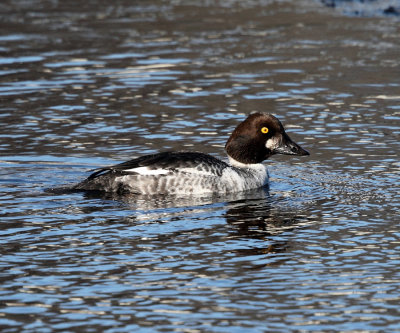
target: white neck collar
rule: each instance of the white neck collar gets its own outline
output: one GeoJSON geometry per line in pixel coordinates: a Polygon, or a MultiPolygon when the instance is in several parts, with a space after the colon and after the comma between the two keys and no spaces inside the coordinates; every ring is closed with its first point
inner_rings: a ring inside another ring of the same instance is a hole
{"type": "Polygon", "coordinates": [[[234,167],[241,168],[250,169],[259,168],[262,164],[260,163],[248,164],[240,162],[236,160],[230,156],[228,155],[229,160],[230,164],[234,167]]]}

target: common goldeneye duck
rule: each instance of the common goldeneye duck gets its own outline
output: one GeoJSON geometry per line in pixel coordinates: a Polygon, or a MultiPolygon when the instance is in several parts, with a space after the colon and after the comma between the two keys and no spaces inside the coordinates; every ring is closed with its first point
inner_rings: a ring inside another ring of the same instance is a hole
{"type": "Polygon", "coordinates": [[[309,155],[309,153],[289,138],[279,120],[272,115],[263,113],[253,113],[237,126],[229,138],[225,146],[229,160],[229,164],[207,154],[196,152],[166,152],[144,156],[119,164],[98,169],[86,179],[72,188],[76,190],[91,191],[89,190],[122,193],[129,193],[149,195],[162,194],[189,194],[230,193],[244,191],[265,186],[268,182],[268,173],[266,167],[261,163],[266,159],[275,154],[300,155],[309,155]]]}

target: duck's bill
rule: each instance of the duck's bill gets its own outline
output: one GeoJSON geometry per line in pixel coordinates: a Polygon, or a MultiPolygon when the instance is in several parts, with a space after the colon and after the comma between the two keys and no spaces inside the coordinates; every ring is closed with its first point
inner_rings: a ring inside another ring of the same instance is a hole
{"type": "Polygon", "coordinates": [[[301,156],[310,155],[309,152],[304,149],[290,139],[289,136],[285,135],[282,141],[279,146],[274,148],[273,151],[275,154],[296,155],[301,156]]]}

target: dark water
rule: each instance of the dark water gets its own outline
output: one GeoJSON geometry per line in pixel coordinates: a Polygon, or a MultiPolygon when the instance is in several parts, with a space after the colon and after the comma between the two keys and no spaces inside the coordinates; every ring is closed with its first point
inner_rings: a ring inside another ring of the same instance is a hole
{"type": "Polygon", "coordinates": [[[398,224],[400,177],[400,18],[387,15],[348,16],[340,9],[328,7],[318,1],[125,1],[112,2],[94,1],[8,1],[0,3],[0,174],[1,242],[0,327],[2,332],[52,332],[56,331],[115,332],[275,332],[300,331],[391,332],[400,331],[400,232],[398,224]],[[223,144],[232,130],[252,110],[271,112],[281,119],[292,137],[312,153],[309,158],[274,157],[267,163],[272,177],[269,192],[258,190],[243,195],[198,199],[101,197],[81,194],[60,195],[43,191],[47,188],[73,183],[88,175],[87,170],[144,154],[172,149],[194,150],[224,156],[223,144]]]}

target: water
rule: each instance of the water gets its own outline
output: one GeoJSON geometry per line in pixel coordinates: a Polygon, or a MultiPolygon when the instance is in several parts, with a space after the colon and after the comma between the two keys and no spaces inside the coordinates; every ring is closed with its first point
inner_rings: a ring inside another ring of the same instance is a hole
{"type": "Polygon", "coordinates": [[[399,18],[395,15],[345,15],[350,11],[327,6],[317,1],[245,1],[210,2],[149,0],[140,2],[120,1],[111,3],[81,2],[12,1],[0,5],[0,138],[1,244],[0,326],[2,332],[53,332],[57,331],[114,332],[277,332],[298,331],[399,332],[400,234],[398,225],[399,197],[400,73],[399,18]],[[161,197],[152,199],[75,194],[51,194],[45,189],[83,180],[94,167],[120,162],[135,156],[167,150],[195,150],[223,157],[225,141],[234,127],[252,110],[271,112],[282,120],[292,138],[312,153],[306,158],[276,156],[267,161],[271,177],[270,191],[256,190],[250,193],[199,199],[161,197]]]}

